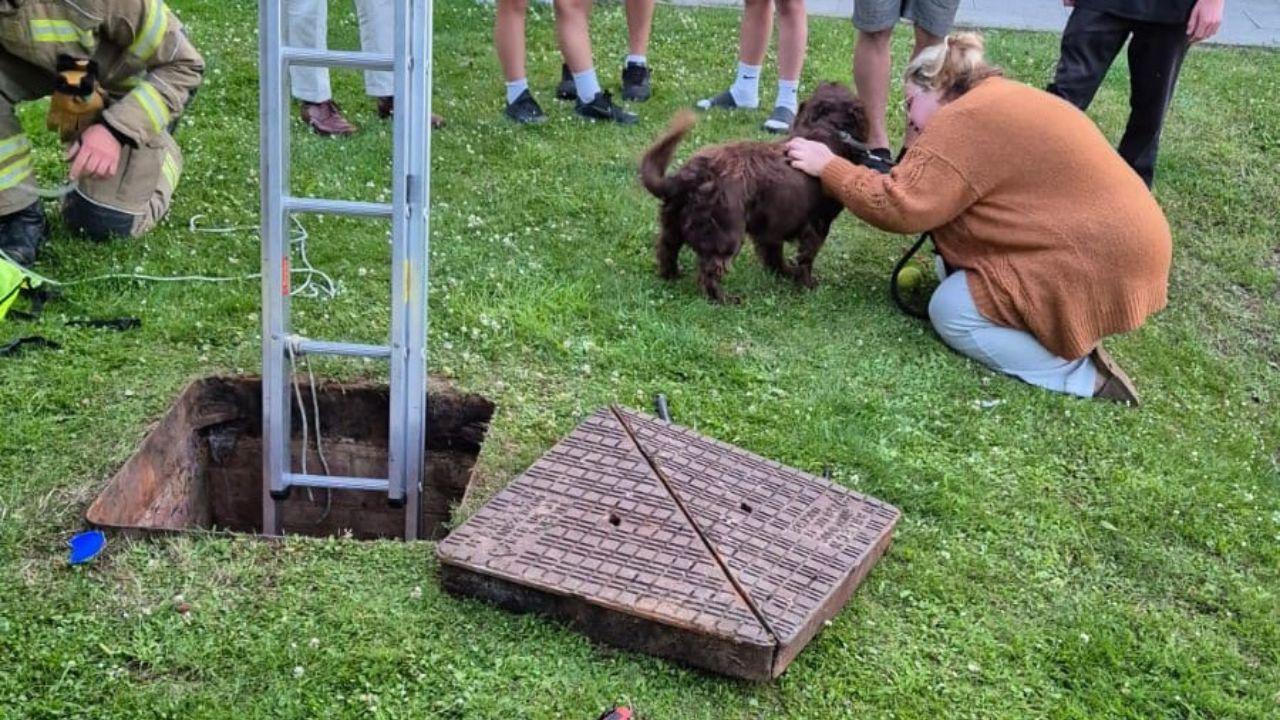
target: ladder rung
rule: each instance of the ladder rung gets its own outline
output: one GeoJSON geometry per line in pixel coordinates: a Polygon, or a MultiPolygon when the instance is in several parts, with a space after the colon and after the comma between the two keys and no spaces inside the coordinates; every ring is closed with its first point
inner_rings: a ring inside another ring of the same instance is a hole
{"type": "Polygon", "coordinates": [[[388,358],[391,354],[391,348],[386,346],[311,340],[300,340],[295,343],[294,348],[296,352],[304,354],[316,354],[371,358],[388,358]]]}
{"type": "Polygon", "coordinates": [[[299,47],[285,47],[281,49],[283,59],[289,64],[328,67],[343,67],[367,70],[377,70],[392,71],[394,67],[394,59],[392,55],[352,51],[333,51],[299,47]]]}
{"type": "Polygon", "coordinates": [[[283,200],[283,207],[286,212],[297,213],[311,213],[371,217],[391,217],[393,213],[393,205],[386,203],[375,203],[359,201],[351,201],[285,196],[283,200]]]}
{"type": "Polygon", "coordinates": [[[389,486],[388,479],[364,478],[293,473],[284,474],[285,487],[292,486],[386,492],[389,486]]]}

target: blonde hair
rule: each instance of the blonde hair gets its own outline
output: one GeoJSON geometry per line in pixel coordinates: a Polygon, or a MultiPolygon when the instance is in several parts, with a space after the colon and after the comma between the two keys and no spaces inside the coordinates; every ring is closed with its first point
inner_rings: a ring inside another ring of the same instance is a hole
{"type": "Polygon", "coordinates": [[[983,79],[1002,74],[1000,69],[986,63],[982,35],[972,32],[960,32],[945,38],[943,42],[926,48],[910,61],[905,72],[905,81],[927,90],[941,91],[943,101],[950,101],[962,95],[983,79]]]}

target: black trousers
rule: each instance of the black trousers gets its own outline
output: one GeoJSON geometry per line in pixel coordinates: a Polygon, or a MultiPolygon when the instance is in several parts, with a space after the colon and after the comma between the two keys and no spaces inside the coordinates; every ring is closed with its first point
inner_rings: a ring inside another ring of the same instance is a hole
{"type": "Polygon", "coordinates": [[[1130,115],[1117,151],[1151,187],[1162,126],[1182,62],[1189,46],[1184,25],[1146,22],[1128,19],[1106,13],[1076,8],[1070,16],[1062,37],[1060,58],[1053,82],[1047,90],[1067,100],[1083,110],[1088,107],[1121,47],[1128,41],[1128,60],[1131,78],[1130,115]]]}

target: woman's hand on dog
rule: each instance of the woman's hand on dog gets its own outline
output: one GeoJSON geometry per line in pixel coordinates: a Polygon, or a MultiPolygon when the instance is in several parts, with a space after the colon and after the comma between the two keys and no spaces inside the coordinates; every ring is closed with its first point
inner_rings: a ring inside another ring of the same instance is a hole
{"type": "Polygon", "coordinates": [[[814,177],[820,177],[827,165],[835,156],[828,146],[822,143],[797,137],[786,142],[786,155],[791,166],[814,177]]]}

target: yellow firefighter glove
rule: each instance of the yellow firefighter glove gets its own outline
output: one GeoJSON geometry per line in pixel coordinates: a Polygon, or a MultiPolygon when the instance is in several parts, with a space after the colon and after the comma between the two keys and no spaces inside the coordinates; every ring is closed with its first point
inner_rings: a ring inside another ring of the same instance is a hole
{"type": "Polygon", "coordinates": [[[93,60],[73,58],[63,54],[58,59],[57,68],[58,74],[47,117],[47,129],[58,131],[61,140],[65,143],[73,142],[79,137],[82,131],[98,121],[105,106],[106,95],[97,80],[97,63],[93,60]]]}

